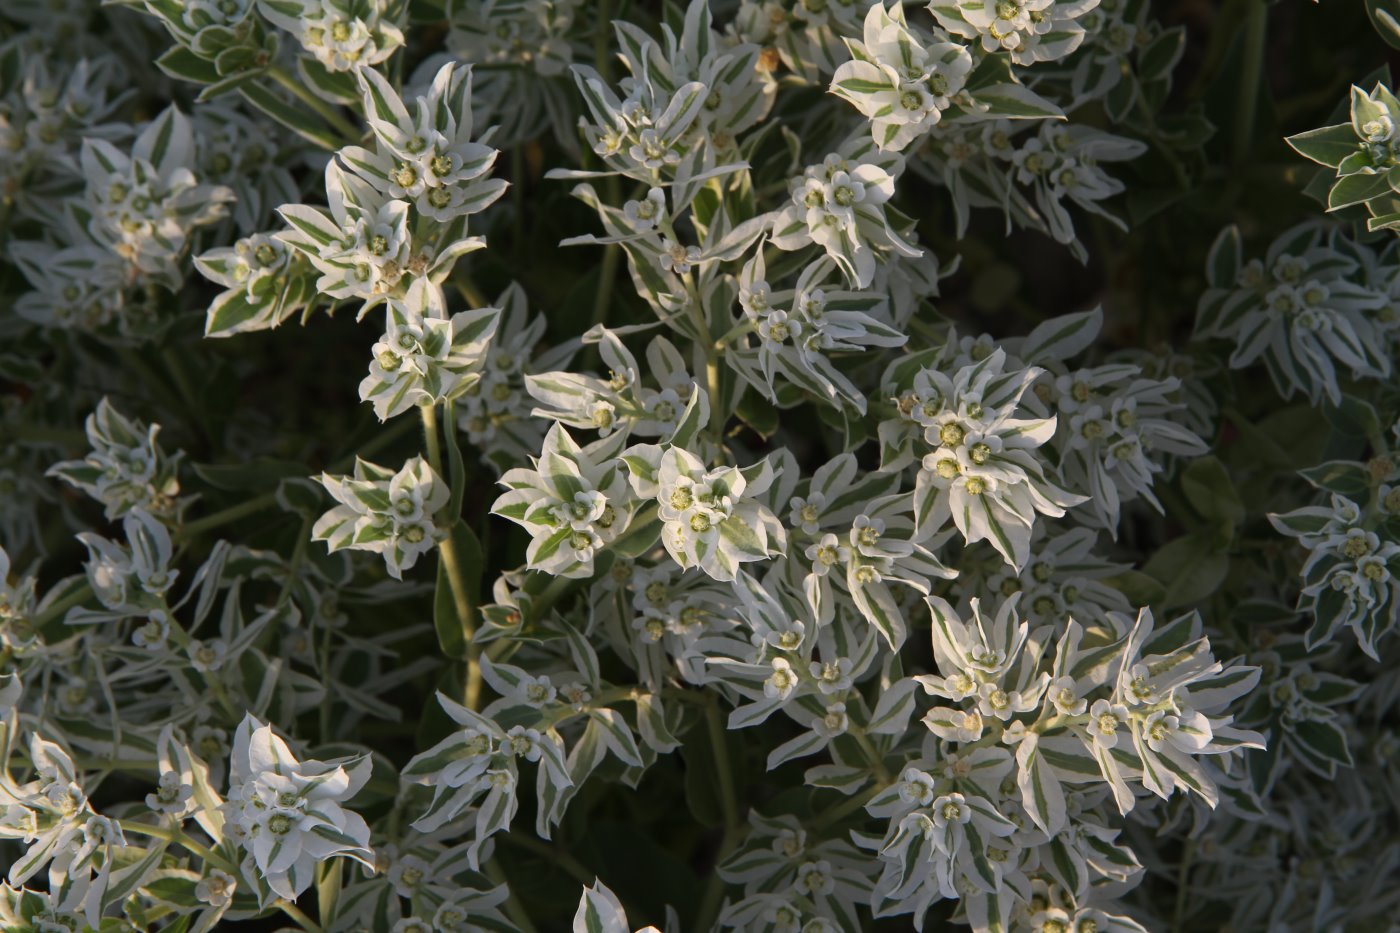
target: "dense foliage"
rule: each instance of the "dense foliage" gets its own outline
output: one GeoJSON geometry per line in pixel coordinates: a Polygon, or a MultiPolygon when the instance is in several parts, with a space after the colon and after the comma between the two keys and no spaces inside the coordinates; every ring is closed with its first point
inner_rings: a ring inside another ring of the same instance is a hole
{"type": "Polygon", "coordinates": [[[574,930],[579,933],[945,929],[986,931],[1393,930],[1400,899],[1400,174],[1400,108],[1384,64],[1400,42],[1400,4],[1248,0],[688,0],[6,0],[0,19],[0,928],[18,933],[299,929],[308,933],[574,930]]]}

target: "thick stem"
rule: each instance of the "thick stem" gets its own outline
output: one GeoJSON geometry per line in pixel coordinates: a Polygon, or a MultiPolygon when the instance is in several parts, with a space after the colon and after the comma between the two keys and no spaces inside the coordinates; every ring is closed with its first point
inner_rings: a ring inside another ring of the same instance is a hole
{"type": "Polygon", "coordinates": [[[718,776],[722,810],[725,824],[724,834],[715,858],[715,866],[706,884],[694,929],[705,930],[713,929],[722,901],[725,884],[717,869],[738,844],[743,835],[726,740],[726,732],[716,695],[707,695],[706,721],[718,776]]]}
{"type": "Polygon", "coordinates": [[[1237,165],[1244,164],[1253,142],[1257,103],[1263,76],[1263,63],[1267,33],[1267,0],[1249,0],[1249,6],[1245,27],[1243,58],[1235,127],[1234,156],[1237,165]]]}
{"type": "MultiPolygon", "coordinates": [[[[474,608],[471,594],[466,582],[461,556],[457,551],[451,530],[438,543],[439,557],[448,580],[455,611],[462,630],[467,652],[464,703],[470,709],[479,710],[482,688],[482,676],[480,668],[480,650],[474,639],[474,608]]],[[[435,405],[427,404],[419,406],[424,429],[426,450],[431,468],[441,477],[443,473],[442,455],[435,405]]],[[[451,518],[452,525],[462,519],[454,514],[451,518]]]]}
{"type": "Polygon", "coordinates": [[[874,771],[880,783],[887,785],[891,782],[891,778],[880,754],[867,734],[859,728],[853,728],[848,731],[855,740],[874,771]]]}
{"type": "Polygon", "coordinates": [[[704,354],[705,371],[710,404],[710,417],[709,428],[717,443],[722,443],[722,433],[725,422],[721,392],[719,361],[719,346],[712,336],[702,300],[695,285],[693,275],[687,273],[685,280],[688,299],[688,305],[698,337],[698,345],[704,354]]]}

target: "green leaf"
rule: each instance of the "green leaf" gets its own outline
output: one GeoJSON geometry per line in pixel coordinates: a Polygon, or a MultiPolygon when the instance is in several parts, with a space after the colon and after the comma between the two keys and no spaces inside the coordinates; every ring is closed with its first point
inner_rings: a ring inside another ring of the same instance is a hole
{"type": "Polygon", "coordinates": [[[1382,173],[1372,174],[1359,173],[1339,178],[1329,192],[1327,200],[1327,210],[1331,212],[1368,201],[1374,198],[1390,193],[1391,187],[1386,175],[1382,173]]]}
{"type": "Polygon", "coordinates": [[[1358,499],[1371,488],[1371,477],[1369,472],[1362,464],[1349,461],[1329,461],[1318,466],[1299,471],[1299,475],[1308,480],[1311,484],[1320,489],[1340,494],[1352,499],[1358,499]]]}
{"type": "Polygon", "coordinates": [[[1358,151],[1359,141],[1350,123],[1346,123],[1311,130],[1286,138],[1286,142],[1301,155],[1321,165],[1335,168],[1347,157],[1358,151]]]}
{"type": "Polygon", "coordinates": [[[1321,758],[1344,767],[1353,767],[1353,761],[1345,736],[1340,727],[1331,721],[1310,721],[1304,720],[1295,724],[1293,732],[1295,738],[1310,751],[1321,758]]]}
{"type": "Polygon", "coordinates": [[[162,72],[176,79],[201,84],[212,84],[220,80],[221,76],[213,63],[197,55],[187,48],[176,45],[156,59],[155,63],[162,72]]]}
{"type": "Polygon", "coordinates": [[[1181,483],[1184,494],[1194,509],[1205,519],[1227,528],[1230,532],[1245,520],[1246,514],[1245,508],[1224,465],[1215,456],[1206,456],[1193,461],[1182,473],[1181,483]]]}
{"type": "Polygon", "coordinates": [[[239,87],[239,92],[256,108],[274,120],[313,144],[330,152],[339,151],[343,142],[314,115],[287,102],[271,90],[259,84],[250,82],[239,87]]]}
{"type": "Polygon", "coordinates": [[[1238,227],[1232,224],[1223,229],[1216,238],[1209,252],[1207,262],[1207,274],[1210,284],[1216,288],[1230,288],[1234,286],[1242,264],[1242,252],[1241,239],[1238,227]]]}
{"type": "Polygon", "coordinates": [[[1138,76],[1143,81],[1154,81],[1169,77],[1184,52],[1186,35],[1183,26],[1164,31],[1138,54],[1138,76]]]}
{"type": "Polygon", "coordinates": [[[1375,408],[1370,402],[1352,395],[1344,395],[1339,405],[1326,407],[1325,413],[1328,420],[1339,434],[1355,438],[1368,438],[1378,436],[1381,432],[1380,418],[1375,408]]]}
{"type": "Polygon", "coordinates": [[[740,420],[766,440],[776,433],[780,425],[779,411],[768,400],[763,398],[751,388],[747,388],[741,398],[736,413],[740,420]]]}
{"type": "Polygon", "coordinates": [[[1229,556],[1214,548],[1214,535],[1211,530],[1203,529],[1170,542],[1156,552],[1143,567],[1143,572],[1159,581],[1165,590],[1162,600],[1163,608],[1170,609],[1199,602],[1214,592],[1225,579],[1229,566],[1229,556]]]}
{"type": "Polygon", "coordinates": [[[257,490],[261,492],[287,478],[303,478],[309,473],[307,466],[299,462],[265,457],[260,457],[241,464],[191,464],[191,468],[205,483],[219,490],[242,492],[257,490]]]}

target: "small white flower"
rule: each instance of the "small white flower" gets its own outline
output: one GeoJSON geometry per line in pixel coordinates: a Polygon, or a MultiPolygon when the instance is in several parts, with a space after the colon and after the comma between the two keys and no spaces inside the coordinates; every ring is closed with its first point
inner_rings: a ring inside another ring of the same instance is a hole
{"type": "Polygon", "coordinates": [[[223,907],[231,901],[237,887],[237,880],[232,876],[218,869],[207,869],[206,875],[195,885],[195,895],[199,902],[215,907],[223,907]]]}

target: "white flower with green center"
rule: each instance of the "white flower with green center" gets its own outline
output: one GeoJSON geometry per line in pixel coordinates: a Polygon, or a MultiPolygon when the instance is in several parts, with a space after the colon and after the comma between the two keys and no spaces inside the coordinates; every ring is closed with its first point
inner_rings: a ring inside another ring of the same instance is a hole
{"type": "Polygon", "coordinates": [[[1060,60],[1074,52],[1085,39],[1085,28],[1075,20],[1099,6],[1099,0],[931,0],[929,8],[942,26],[953,34],[980,41],[984,51],[989,53],[1006,52],[1015,64],[1025,66],[1039,62],[1060,60]]]}
{"type": "Polygon", "coordinates": [[[1268,517],[1278,532],[1293,537],[1309,551],[1300,573],[1302,585],[1296,608],[1314,619],[1305,639],[1310,647],[1329,641],[1342,626],[1351,628],[1365,654],[1378,659],[1377,642],[1396,628],[1400,602],[1400,541],[1392,538],[1391,505],[1400,505],[1400,496],[1383,486],[1383,494],[1375,495],[1365,507],[1335,492],[1328,505],[1312,506],[1268,517]]]}
{"type": "Polygon", "coordinates": [[[87,183],[87,204],[75,219],[99,242],[104,244],[146,276],[174,291],[179,290],[185,278],[179,262],[194,231],[225,216],[224,205],[235,197],[228,187],[201,184],[195,175],[196,139],[189,119],[173,105],[157,116],[135,139],[128,155],[102,138],[84,139],[81,157],[82,171],[87,183]]]}
{"type": "Polygon", "coordinates": [[[1178,399],[1180,383],[1176,378],[1148,379],[1136,364],[1111,364],[1071,372],[1055,379],[1053,399],[1060,412],[1053,444],[1060,452],[1059,473],[1064,484],[1087,494],[1095,521],[1116,538],[1121,504],[1141,496],[1160,512],[1164,511],[1152,490],[1155,475],[1163,471],[1174,457],[1191,458],[1206,454],[1209,445],[1180,422],[1186,405],[1178,399]]]}
{"type": "Polygon", "coordinates": [[[943,111],[952,104],[952,99],[962,92],[974,61],[966,48],[941,36],[930,41],[908,28],[902,6],[896,2],[888,11],[883,3],[870,5],[864,21],[863,42],[848,38],[847,44],[854,59],[840,66],[832,77],[831,92],[851,103],[870,120],[874,142],[882,149],[900,151],[939,123],[943,111]]]}
{"type": "Polygon", "coordinates": [[[499,323],[500,311],[495,308],[475,309],[448,315],[445,296],[439,286],[426,279],[416,279],[402,299],[391,298],[387,303],[387,324],[385,336],[373,347],[369,373],[359,386],[361,400],[371,401],[380,420],[386,420],[421,404],[436,404],[460,397],[481,379],[480,365],[499,323]]]}
{"type": "Polygon", "coordinates": [[[1389,304],[1388,297],[1355,281],[1358,265],[1341,239],[1313,224],[1304,224],[1283,233],[1269,247],[1263,260],[1244,262],[1239,231],[1233,225],[1220,232],[1206,262],[1210,286],[1199,301],[1196,338],[1222,338],[1235,343],[1228,366],[1236,370],[1262,360],[1278,392],[1286,398],[1300,392],[1316,404],[1324,398],[1337,405],[1342,397],[1339,370],[1349,371],[1354,378],[1385,379],[1394,366],[1387,352],[1387,342],[1377,326],[1378,312],[1389,304]]]}
{"type": "Polygon", "coordinates": [[[403,571],[412,567],[420,555],[433,548],[442,533],[434,517],[448,501],[451,490],[421,457],[413,457],[397,473],[358,458],[352,476],[323,474],[318,479],[340,504],[322,516],[313,526],[312,539],[326,542],[332,552],[346,548],[369,551],[383,555],[390,575],[399,580],[403,571]]]}
{"type": "Polygon", "coordinates": [[[89,583],[98,599],[111,612],[130,615],[146,615],[153,611],[164,611],[166,594],[179,576],[179,571],[169,567],[175,553],[168,528],[148,513],[138,508],[130,510],[122,522],[127,543],[125,547],[91,532],[83,532],[76,536],[88,549],[89,559],[85,567],[89,583]]]}
{"type": "Polygon", "coordinates": [[[526,552],[527,567],[558,576],[583,577],[592,576],[595,557],[626,529],[634,509],[626,470],[617,458],[621,436],[610,437],[581,448],[558,423],[551,428],[533,468],[516,468],[505,473],[499,483],[507,489],[493,504],[492,511],[524,527],[532,536],[526,552]]]}
{"type": "Polygon", "coordinates": [[[1117,745],[1120,733],[1128,726],[1130,717],[1126,706],[1112,703],[1106,699],[1097,699],[1089,709],[1086,731],[1098,746],[1105,749],[1112,749],[1117,745]]]}
{"type": "Polygon", "coordinates": [[[304,50],[314,56],[321,65],[332,72],[357,71],[379,64],[387,59],[404,44],[404,35],[389,17],[389,0],[258,0],[259,11],[272,23],[295,36],[304,50]]]}
{"type": "Polygon", "coordinates": [[[867,140],[843,146],[839,151],[828,155],[821,164],[809,166],[801,177],[791,180],[791,202],[773,216],[771,241],[782,250],[797,250],[812,244],[820,245],[854,287],[865,288],[873,282],[878,258],[893,254],[916,258],[924,254],[895,229],[913,227],[887,203],[894,193],[894,179],[903,169],[903,159],[896,154],[884,155],[873,151],[873,143],[867,140]]]}
{"type": "MultiPolygon", "coordinates": [[[[425,94],[406,104],[385,77],[370,68],[358,71],[367,119],[378,145],[375,151],[352,145],[339,151],[339,158],[372,186],[391,198],[410,200],[419,213],[443,224],[480,212],[500,198],[508,185],[504,180],[489,178],[499,151],[473,138],[472,97],[472,72],[470,66],[450,62],[439,69],[425,94]]],[[[489,129],[481,139],[492,136],[489,129]]]]}
{"type": "Polygon", "coordinates": [[[1022,568],[1029,559],[1031,537],[1037,514],[1057,517],[1086,498],[1065,491],[1051,481],[1035,450],[1050,440],[1056,430],[1056,418],[1025,418],[1020,399],[1042,371],[1037,368],[1005,370],[1006,354],[1001,348],[981,361],[961,368],[952,375],[926,368],[916,374],[908,400],[909,420],[922,427],[925,448],[914,494],[915,521],[920,532],[938,530],[951,520],[968,543],[987,539],[1013,567],[1022,568]]]}
{"type": "Polygon", "coordinates": [[[195,266],[204,277],[226,288],[212,301],[206,315],[205,337],[220,337],[277,327],[306,306],[314,296],[308,267],[303,257],[291,251],[287,245],[270,234],[257,233],[238,240],[232,247],[216,247],[195,257],[195,266]]]}
{"type": "Polygon", "coordinates": [[[656,499],[663,526],[660,538],[668,553],[683,568],[698,567],[715,580],[733,581],[741,563],[768,559],[786,550],[786,534],[779,519],[755,497],[763,494],[775,479],[775,471],[766,458],[747,468],[723,467],[708,470],[699,458],[682,448],[670,447],[659,458],[656,499]]]}
{"type": "Polygon", "coordinates": [[[46,475],[61,478],[104,504],[107,519],[114,520],[136,507],[160,516],[168,516],[174,510],[180,487],[177,472],[182,453],[167,455],[156,442],[160,424],[146,425],[123,416],[105,396],[85,422],[85,433],[93,450],[82,460],[60,462],[49,468],[46,475]]]}
{"type": "Polygon", "coordinates": [[[849,291],[827,282],[838,266],[825,257],[806,265],[792,288],[774,290],[764,278],[767,269],[760,250],[745,265],[739,277],[741,305],[758,338],[754,347],[733,347],[724,357],[746,381],[771,401],[777,402],[779,388],[786,382],[838,406],[850,406],[863,413],[867,405],[867,394],[836,366],[836,360],[851,352],[903,346],[908,337],[889,322],[888,298],[875,291],[849,291]]]}
{"type": "Polygon", "coordinates": [[[294,900],[314,883],[317,865],[333,857],[349,857],[374,870],[375,860],[369,846],[370,829],[360,815],[342,808],[342,803],[355,795],[370,777],[371,761],[369,755],[326,761],[298,761],[285,742],[249,713],[236,731],[231,763],[228,799],[223,808],[226,820],[239,826],[241,845],[249,852],[258,874],[276,896],[294,900]]]}

